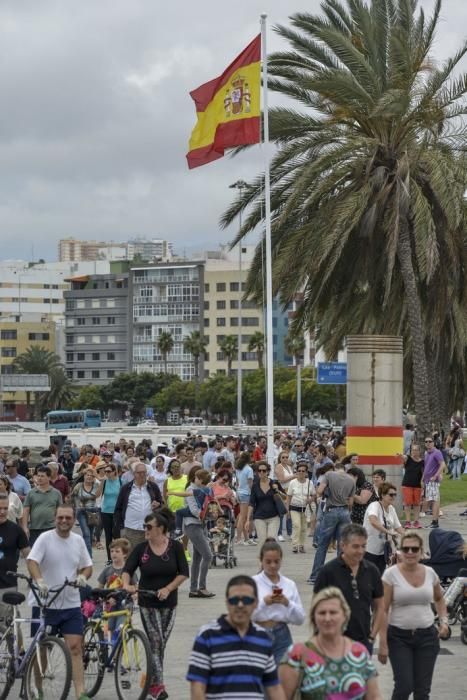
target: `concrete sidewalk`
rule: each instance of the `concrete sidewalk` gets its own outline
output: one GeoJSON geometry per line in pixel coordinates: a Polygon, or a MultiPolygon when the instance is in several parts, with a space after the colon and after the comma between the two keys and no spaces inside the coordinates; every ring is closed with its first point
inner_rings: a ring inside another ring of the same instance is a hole
{"type": "MultiPolygon", "coordinates": [[[[236,550],[239,566],[233,569],[215,568],[210,570],[208,578],[208,588],[216,593],[216,598],[201,600],[188,598],[188,584],[180,589],[176,623],[167,648],[165,663],[165,684],[172,700],[189,700],[189,688],[184,679],[189,655],[196,632],[201,625],[225,612],[224,596],[226,583],[232,575],[239,573],[256,574],[259,568],[258,547],[238,546],[236,550]]],[[[459,626],[455,625],[450,641],[442,642],[442,649],[436,665],[432,694],[433,699],[465,700],[467,696],[467,647],[461,643],[459,636],[459,626]]],[[[283,544],[284,554],[282,573],[294,579],[298,586],[305,608],[309,608],[311,597],[311,587],[305,583],[310,572],[315,551],[308,540],[306,554],[292,554],[290,541],[283,544]]],[[[465,509],[461,506],[451,505],[445,509],[439,524],[445,529],[459,531],[467,541],[467,518],[460,518],[459,513],[465,509]]],[[[376,660],[383,697],[389,700],[392,692],[392,674],[390,666],[383,666],[376,660]]],[[[101,700],[115,700],[116,695],[112,674],[106,674],[103,686],[97,697],[101,700]]],[[[95,549],[94,580],[105,565],[103,552],[95,549]]],[[[291,628],[295,641],[303,641],[308,638],[309,630],[306,624],[300,628],[291,628]]],[[[11,698],[18,697],[19,689],[17,683],[10,693],[11,698]]],[[[429,529],[418,530],[428,544],[429,529]]],[[[428,526],[431,519],[425,518],[428,526]]]]}

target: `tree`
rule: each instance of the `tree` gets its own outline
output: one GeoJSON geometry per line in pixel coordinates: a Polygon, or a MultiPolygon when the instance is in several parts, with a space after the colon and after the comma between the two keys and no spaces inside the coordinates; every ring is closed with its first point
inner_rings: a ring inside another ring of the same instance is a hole
{"type": "Polygon", "coordinates": [[[133,373],[123,373],[114,378],[110,383],[101,387],[102,396],[106,409],[115,406],[129,408],[132,414],[140,416],[145,406],[150,405],[148,402],[165,387],[178,379],[177,375],[170,375],[161,373],[155,374],[149,372],[133,373]]]}
{"type": "Polygon", "coordinates": [[[202,335],[200,331],[196,330],[191,332],[190,335],[184,338],[183,343],[184,352],[192,355],[194,360],[195,368],[195,409],[197,404],[197,398],[199,387],[199,365],[200,357],[204,355],[208,340],[202,335]]]}
{"type": "Polygon", "coordinates": [[[264,335],[261,331],[257,331],[253,333],[248,344],[248,351],[252,352],[256,352],[258,365],[258,369],[263,369],[263,359],[265,348],[265,340],[264,335]]]}
{"type": "Polygon", "coordinates": [[[165,374],[168,374],[168,356],[172,350],[174,345],[173,337],[171,333],[167,331],[162,331],[159,335],[157,339],[157,346],[162,357],[163,358],[165,374]]]}
{"type": "MultiPolygon", "coordinates": [[[[415,0],[323,1],[321,17],[301,12],[291,18],[292,27],[278,26],[277,33],[290,44],[290,49],[269,56],[270,88],[305,107],[307,112],[283,106],[270,110],[271,137],[279,149],[271,164],[271,194],[274,291],[285,305],[300,291],[305,297],[294,322],[294,330],[316,329],[318,342],[333,356],[348,333],[403,333],[410,372],[405,381],[413,391],[420,434],[429,433],[435,412],[434,395],[458,395],[465,386],[467,320],[465,286],[466,253],[464,244],[466,172],[460,153],[465,147],[467,74],[453,75],[467,51],[466,43],[439,68],[430,57],[442,2],[435,0],[433,16],[427,20],[415,0]]],[[[263,176],[259,176],[235,201],[221,219],[225,226],[247,207],[251,207],[234,244],[262,221],[263,176]]],[[[259,244],[249,276],[247,293],[258,300],[262,297],[261,280],[262,250],[259,244]]]]}
{"type": "Polygon", "coordinates": [[[72,400],[71,404],[71,408],[76,410],[86,408],[103,411],[106,410],[107,406],[103,397],[102,387],[94,385],[91,385],[82,387],[72,400]]]}
{"type": "Polygon", "coordinates": [[[284,342],[285,349],[288,354],[293,356],[296,365],[298,366],[305,349],[305,341],[303,335],[293,333],[289,332],[284,342]]]}
{"type": "MultiPolygon", "coordinates": [[[[40,395],[38,402],[42,412],[64,408],[71,406],[72,400],[76,394],[77,390],[73,385],[66,375],[62,367],[55,367],[50,372],[49,376],[51,385],[50,392],[45,392],[40,395]]],[[[84,407],[90,408],[88,405],[84,407]]]]}
{"type": "MultiPolygon", "coordinates": [[[[58,355],[42,346],[31,346],[23,353],[14,359],[13,366],[13,372],[23,374],[47,374],[50,380],[53,372],[63,368],[58,355]]],[[[27,413],[29,420],[31,417],[31,392],[26,392],[26,399],[27,413]]],[[[40,401],[37,394],[35,396],[35,419],[40,420],[40,401]]]]}
{"type": "Polygon", "coordinates": [[[232,370],[232,363],[233,359],[238,353],[238,340],[236,336],[232,335],[226,335],[223,339],[219,341],[218,345],[224,356],[227,362],[227,376],[231,378],[232,370]]]}

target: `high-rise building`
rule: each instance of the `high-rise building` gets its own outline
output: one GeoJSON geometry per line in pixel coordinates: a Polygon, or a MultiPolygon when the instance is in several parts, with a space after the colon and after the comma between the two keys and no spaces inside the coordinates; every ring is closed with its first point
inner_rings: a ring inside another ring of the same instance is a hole
{"type": "Polygon", "coordinates": [[[67,376],[77,385],[106,384],[119,374],[129,370],[128,339],[129,315],[128,272],[97,275],[83,275],[69,279],[72,288],[64,294],[66,307],[65,316],[65,364],[67,376]]]}
{"type": "Polygon", "coordinates": [[[143,260],[150,261],[158,260],[165,261],[170,261],[173,257],[173,244],[163,239],[156,239],[136,238],[127,242],[127,260],[133,260],[136,256],[140,256],[143,260]]]}
{"type": "Polygon", "coordinates": [[[59,261],[66,262],[101,261],[132,260],[138,256],[142,259],[149,262],[157,260],[171,260],[173,256],[173,250],[172,243],[162,239],[151,239],[140,237],[125,242],[101,241],[89,241],[72,238],[60,239],[58,246],[59,261]]]}
{"type": "MultiPolygon", "coordinates": [[[[157,373],[167,371],[172,374],[178,374],[184,381],[195,377],[195,365],[193,357],[184,351],[183,341],[192,331],[203,331],[203,316],[204,262],[180,262],[168,264],[157,264],[131,268],[130,273],[130,304],[132,308],[133,331],[130,335],[130,363],[133,371],[140,372],[146,371],[157,373]],[[165,361],[158,344],[158,338],[162,332],[170,333],[173,339],[173,347],[165,361]]],[[[203,363],[201,358],[199,375],[203,377],[203,363]]]]}
{"type": "MultiPolygon", "coordinates": [[[[246,282],[255,247],[242,244],[241,273],[238,246],[230,252],[225,246],[213,252],[209,251],[205,254],[204,307],[204,335],[208,340],[204,369],[205,377],[219,373],[226,374],[227,362],[219,346],[219,342],[228,335],[234,335],[237,339],[241,335],[241,353],[242,371],[247,372],[258,368],[257,352],[247,349],[254,332],[264,332],[264,322],[263,309],[254,302],[248,301],[240,301],[246,289],[246,282]]],[[[232,361],[232,373],[236,374],[238,367],[238,357],[232,361]]]]}

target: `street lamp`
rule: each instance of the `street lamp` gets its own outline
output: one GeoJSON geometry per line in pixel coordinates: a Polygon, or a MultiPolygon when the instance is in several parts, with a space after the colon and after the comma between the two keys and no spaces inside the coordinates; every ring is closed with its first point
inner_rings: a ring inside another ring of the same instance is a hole
{"type": "MultiPolygon", "coordinates": [[[[238,312],[238,342],[237,340],[238,350],[237,377],[237,422],[240,426],[242,422],[242,353],[241,349],[242,337],[242,242],[240,238],[238,245],[239,249],[239,289],[238,312]]],[[[249,186],[244,180],[238,180],[228,187],[239,190],[239,198],[242,199],[242,191],[249,186]]],[[[240,208],[239,217],[239,232],[241,231],[242,225],[242,211],[240,208]]]]}

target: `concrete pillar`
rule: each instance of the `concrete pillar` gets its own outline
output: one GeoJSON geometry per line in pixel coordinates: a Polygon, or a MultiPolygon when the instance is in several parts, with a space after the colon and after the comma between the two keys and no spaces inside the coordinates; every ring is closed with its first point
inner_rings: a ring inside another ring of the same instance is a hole
{"type": "Polygon", "coordinates": [[[362,335],[347,337],[347,437],[346,441],[347,453],[356,452],[359,456],[359,463],[366,473],[371,474],[377,467],[386,470],[388,480],[397,487],[398,495],[396,504],[400,510],[401,500],[402,460],[395,455],[403,452],[403,434],[402,417],[403,395],[403,339],[397,336],[362,335]]]}

